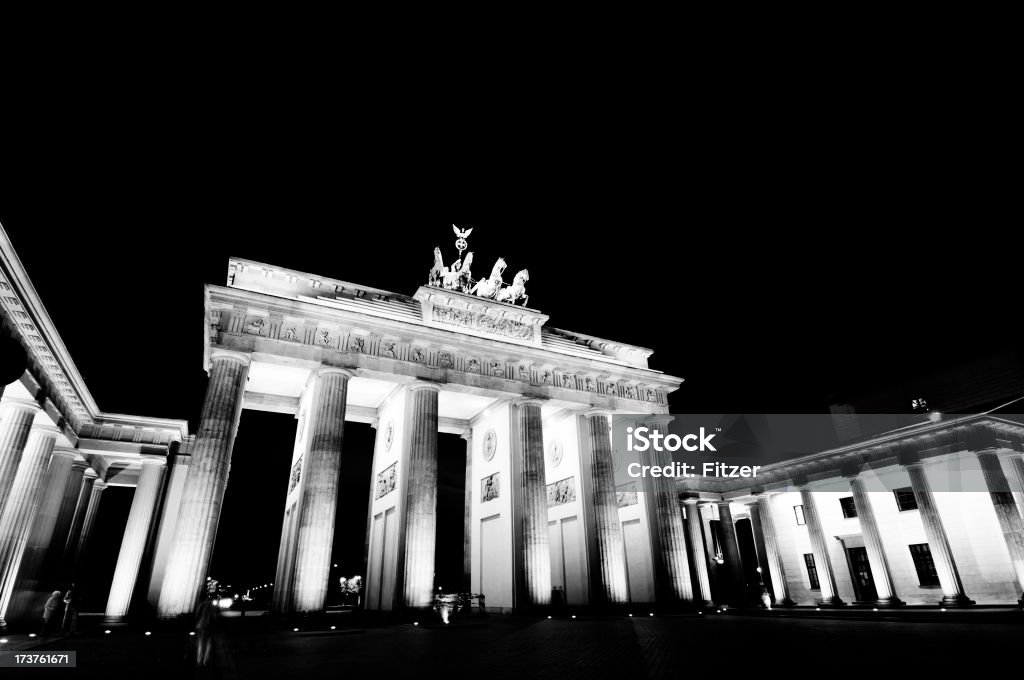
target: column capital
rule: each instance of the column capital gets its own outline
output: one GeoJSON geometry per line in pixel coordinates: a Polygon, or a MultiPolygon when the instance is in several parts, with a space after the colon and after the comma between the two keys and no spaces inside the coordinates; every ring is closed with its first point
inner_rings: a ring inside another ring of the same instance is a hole
{"type": "Polygon", "coordinates": [[[55,457],[59,456],[71,458],[73,462],[75,458],[79,456],[79,452],[76,448],[57,445],[53,448],[51,456],[55,457]]]}
{"type": "Polygon", "coordinates": [[[83,470],[84,475],[84,471],[89,469],[89,465],[87,461],[83,458],[76,458],[72,465],[72,470],[83,470]]]}
{"type": "Polygon", "coordinates": [[[251,354],[219,348],[212,348],[210,355],[211,363],[220,360],[235,361],[247,366],[251,363],[251,354]]]}
{"type": "Polygon", "coordinates": [[[471,441],[472,437],[472,428],[471,428],[466,431],[460,434],[461,438],[467,441],[471,441]]]}
{"type": "Polygon", "coordinates": [[[406,388],[410,391],[429,390],[436,392],[440,392],[440,385],[436,383],[418,380],[408,384],[406,388]]]}
{"type": "Polygon", "coordinates": [[[514,399],[511,404],[515,406],[534,405],[541,407],[545,406],[546,400],[534,397],[524,397],[522,398],[514,399]]]}
{"type": "Polygon", "coordinates": [[[141,465],[156,465],[161,467],[166,465],[166,457],[154,454],[144,454],[141,458],[141,465]]]}
{"type": "Polygon", "coordinates": [[[681,502],[686,505],[699,506],[701,502],[701,499],[692,497],[681,498],[681,502]]]}
{"type": "Polygon", "coordinates": [[[0,408],[7,407],[25,411],[38,412],[42,410],[42,408],[36,401],[17,397],[4,397],[0,403],[0,408]]]}
{"type": "Polygon", "coordinates": [[[93,486],[93,491],[101,491],[105,490],[108,486],[107,482],[103,479],[97,478],[93,486]]]}
{"type": "Polygon", "coordinates": [[[63,431],[57,427],[51,424],[36,423],[32,425],[30,434],[38,433],[51,435],[55,437],[63,434],[63,431]]]}
{"type": "Polygon", "coordinates": [[[608,418],[612,417],[613,413],[611,409],[594,406],[584,411],[581,414],[587,417],[604,417],[608,418]]]}
{"type": "Polygon", "coordinates": [[[1024,458],[1024,452],[1014,450],[1010,449],[1002,449],[998,451],[999,458],[1005,459],[1024,458]]]}
{"type": "Polygon", "coordinates": [[[316,369],[315,373],[317,377],[321,377],[325,375],[334,374],[339,374],[349,379],[355,377],[355,373],[350,369],[332,366],[322,364],[316,369]]]}
{"type": "Polygon", "coordinates": [[[86,467],[83,477],[89,479],[97,479],[98,477],[97,473],[90,467],[86,467]]]}

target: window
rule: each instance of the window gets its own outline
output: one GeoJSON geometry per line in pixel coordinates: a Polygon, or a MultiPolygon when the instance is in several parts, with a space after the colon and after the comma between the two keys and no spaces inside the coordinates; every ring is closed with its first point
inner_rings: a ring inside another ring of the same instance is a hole
{"type": "Polygon", "coordinates": [[[899,511],[903,511],[914,510],[918,508],[916,498],[911,488],[912,487],[902,487],[904,488],[895,489],[894,493],[899,511]]]}
{"type": "Polygon", "coordinates": [[[804,559],[811,590],[816,590],[820,589],[817,571],[814,559],[812,552],[804,555],[804,559]]]}
{"type": "Polygon", "coordinates": [[[803,505],[794,505],[794,511],[797,525],[805,525],[806,522],[803,505]]]}
{"type": "Polygon", "coordinates": [[[857,512],[853,497],[839,498],[844,518],[853,518],[857,517],[857,512]]]}
{"type": "Polygon", "coordinates": [[[909,547],[921,586],[936,586],[940,585],[933,559],[931,555],[928,543],[908,545],[909,547]]]}

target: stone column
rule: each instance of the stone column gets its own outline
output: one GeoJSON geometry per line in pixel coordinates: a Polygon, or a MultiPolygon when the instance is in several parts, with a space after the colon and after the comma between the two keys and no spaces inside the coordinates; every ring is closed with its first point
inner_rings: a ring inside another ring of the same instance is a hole
{"type": "Polygon", "coordinates": [[[1011,451],[1005,450],[1000,452],[1000,456],[1006,460],[1007,465],[1006,467],[1009,486],[1009,490],[1013,493],[1018,510],[1024,518],[1024,454],[1016,451],[1011,451]]]}
{"type": "Polygon", "coordinates": [[[120,550],[106,606],[105,617],[107,621],[119,621],[127,615],[134,590],[161,486],[165,463],[163,458],[147,458],[143,460],[120,550]]]}
{"type": "Polygon", "coordinates": [[[546,486],[541,401],[528,399],[516,402],[511,408],[512,413],[513,529],[515,591],[515,607],[520,611],[549,605],[551,597],[551,574],[546,486]]]}
{"type": "Polygon", "coordinates": [[[746,580],[743,570],[734,523],[731,512],[731,503],[727,501],[715,502],[719,510],[719,526],[721,533],[722,554],[731,584],[730,594],[735,603],[745,602],[745,592],[746,580]]]}
{"type": "Polygon", "coordinates": [[[158,613],[160,617],[174,617],[192,612],[207,574],[230,468],[230,461],[246,383],[250,357],[246,354],[214,348],[211,354],[210,377],[183,495],[165,579],[159,598],[158,613]]]}
{"type": "Polygon", "coordinates": [[[24,618],[45,589],[43,569],[47,553],[52,541],[60,509],[64,499],[66,489],[71,481],[77,450],[68,447],[54,446],[45,475],[36,496],[35,509],[27,539],[24,544],[13,582],[13,592],[4,617],[11,620],[24,618]]]}
{"type": "Polygon", "coordinates": [[[594,592],[598,593],[603,603],[614,605],[628,604],[628,589],[624,542],[619,515],[615,486],[611,439],[607,413],[588,413],[585,417],[589,445],[588,454],[589,461],[581,461],[581,465],[589,463],[589,473],[594,526],[587,529],[595,532],[598,564],[591,567],[591,578],[599,577],[594,592]]]}
{"type": "Polygon", "coordinates": [[[708,558],[703,534],[699,503],[698,499],[688,498],[683,500],[686,507],[686,522],[690,537],[690,542],[693,552],[693,562],[697,585],[694,598],[695,602],[700,605],[713,605],[713,601],[708,568],[708,558]]]}
{"type": "Polygon", "coordinates": [[[63,549],[62,564],[66,570],[73,566],[77,557],[79,543],[94,484],[97,478],[96,473],[91,469],[85,469],[82,479],[71,525],[63,549]]]}
{"type": "Polygon", "coordinates": [[[791,597],[778,542],[772,511],[772,495],[764,494],[757,499],[758,515],[762,529],[765,549],[765,558],[768,566],[776,604],[782,606],[792,606],[796,604],[791,597]]]}
{"type": "Polygon", "coordinates": [[[402,513],[404,519],[399,541],[399,574],[402,580],[400,592],[402,605],[407,608],[424,608],[430,606],[432,599],[436,533],[437,475],[438,385],[426,383],[415,383],[408,388],[405,406],[405,429],[400,467],[405,469],[402,475],[402,513]]]}
{"type": "Polygon", "coordinates": [[[293,600],[295,612],[304,614],[323,611],[329,583],[341,462],[348,380],[354,374],[344,369],[322,366],[316,373],[313,397],[309,407],[308,432],[308,445],[302,464],[303,481],[294,565],[293,600]]]}
{"type": "Polygon", "coordinates": [[[87,505],[78,542],[75,548],[74,571],[76,575],[88,554],[88,549],[92,533],[98,513],[103,491],[107,488],[106,482],[97,478],[92,486],[87,505]]]}
{"type": "MultiPolygon", "coordinates": [[[[1018,590],[1024,591],[1024,522],[1018,509],[1009,483],[1003,471],[998,454],[995,450],[984,450],[976,453],[1003,536],[1018,583],[1018,590]]],[[[1020,600],[1024,604],[1024,593],[1020,600]]]]}
{"type": "Polygon", "coordinates": [[[756,568],[759,576],[759,585],[767,592],[774,592],[769,590],[773,577],[767,558],[767,550],[762,521],[760,507],[756,500],[746,506],[749,512],[757,564],[756,568]]]}
{"type": "Polygon", "coordinates": [[[827,543],[816,508],[814,494],[806,485],[800,488],[806,525],[818,574],[818,578],[822,596],[820,604],[834,606],[847,604],[839,597],[834,571],[832,566],[827,543]]]}
{"type": "Polygon", "coordinates": [[[35,415],[42,410],[37,403],[18,399],[7,398],[0,405],[0,513],[2,513],[11,491],[35,415]]]}
{"type": "Polygon", "coordinates": [[[39,424],[32,427],[29,437],[0,521],[0,628],[6,625],[5,617],[12,600],[16,578],[35,515],[40,488],[43,482],[54,445],[60,432],[55,426],[39,424]]]}
{"type": "Polygon", "coordinates": [[[471,592],[472,558],[472,509],[473,487],[472,460],[472,430],[463,434],[462,438],[466,441],[466,460],[464,502],[464,527],[463,562],[463,574],[462,591],[467,593],[471,592]]]}
{"type": "Polygon", "coordinates": [[[876,604],[886,606],[900,605],[904,603],[898,598],[876,519],[862,479],[854,476],[851,481],[854,503],[878,599],[876,604]]]}
{"type": "Polygon", "coordinates": [[[910,476],[911,484],[917,503],[929,547],[944,596],[941,603],[949,606],[966,606],[974,603],[966,596],[952,553],[942,521],[935,503],[933,494],[922,463],[916,462],[904,465],[910,476]]]}

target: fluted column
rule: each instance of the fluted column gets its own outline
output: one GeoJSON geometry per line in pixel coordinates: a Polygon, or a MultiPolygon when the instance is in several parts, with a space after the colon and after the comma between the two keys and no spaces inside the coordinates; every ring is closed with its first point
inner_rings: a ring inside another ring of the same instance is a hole
{"type": "Polygon", "coordinates": [[[2,513],[11,491],[35,415],[42,410],[36,403],[18,399],[9,398],[0,403],[0,513],[2,513]]]}
{"type": "Polygon", "coordinates": [[[294,610],[299,613],[316,612],[323,610],[328,589],[340,474],[348,380],[352,375],[351,371],[330,367],[321,367],[316,374],[313,397],[309,412],[308,448],[302,464],[303,485],[295,557],[293,594],[294,610]]]}
{"type": "Polygon", "coordinates": [[[48,550],[51,544],[66,490],[71,481],[77,451],[73,448],[54,446],[46,472],[37,494],[35,511],[14,580],[13,594],[7,608],[5,619],[21,619],[33,605],[45,577],[43,571],[48,550]]]}
{"type": "Polygon", "coordinates": [[[108,488],[106,482],[97,478],[92,485],[77,545],[75,549],[74,570],[77,574],[87,555],[92,534],[95,525],[103,492],[108,488]]]}
{"type": "Polygon", "coordinates": [[[191,612],[200,593],[209,565],[230,468],[230,460],[239,419],[250,359],[248,355],[214,348],[211,354],[210,376],[190,466],[182,496],[181,506],[164,583],[159,597],[158,614],[162,617],[173,617],[191,612]]]}
{"type": "Polygon", "coordinates": [[[862,478],[856,477],[851,480],[851,488],[858,521],[860,525],[870,568],[876,591],[879,605],[899,605],[904,603],[898,598],[876,519],[862,478]]]}
{"type": "MultiPolygon", "coordinates": [[[[654,493],[647,496],[648,506],[654,510],[652,531],[657,533],[657,553],[654,557],[659,566],[659,571],[663,581],[658,587],[661,595],[660,602],[686,602],[692,601],[693,595],[682,516],[673,480],[663,477],[649,479],[654,493]]],[[[657,459],[656,464],[660,466],[670,465],[672,461],[671,454],[664,452],[654,454],[657,459]]]]}
{"type": "Polygon", "coordinates": [[[45,477],[50,457],[60,430],[50,425],[36,425],[32,428],[0,522],[0,626],[6,625],[6,614],[12,600],[17,575],[36,511],[40,488],[45,477]]]}
{"type": "Polygon", "coordinates": [[[731,512],[731,503],[727,501],[716,502],[719,512],[719,526],[721,534],[721,541],[722,555],[732,587],[730,594],[732,599],[736,602],[745,602],[745,590],[746,580],[743,570],[734,523],[731,512]]]}
{"type": "Polygon", "coordinates": [[[805,486],[800,489],[805,519],[817,571],[822,598],[820,603],[828,605],[845,605],[844,601],[840,598],[824,532],[818,515],[813,492],[805,486]]]}
{"type": "Polygon", "coordinates": [[[973,604],[966,594],[954,559],[942,521],[935,503],[934,497],[922,463],[916,462],[904,466],[908,472],[932,558],[944,596],[941,603],[952,606],[960,606],[973,604]]]}
{"type": "Polygon", "coordinates": [[[466,441],[466,459],[464,501],[464,517],[463,566],[463,574],[462,591],[467,593],[471,592],[472,557],[472,509],[473,487],[472,460],[472,430],[463,434],[462,438],[466,441]]]}
{"type": "Polygon", "coordinates": [[[142,464],[120,550],[106,606],[105,616],[108,621],[122,619],[128,612],[149,534],[157,500],[159,496],[165,465],[164,458],[147,458],[142,459],[142,464]]]}
{"type": "Polygon", "coordinates": [[[713,601],[708,566],[708,561],[701,520],[701,513],[698,499],[689,498],[683,500],[686,507],[686,519],[687,527],[690,537],[690,544],[693,551],[693,562],[696,581],[696,587],[694,595],[694,599],[697,604],[713,605],[713,601]]]}
{"type": "Polygon", "coordinates": [[[426,383],[414,383],[408,389],[405,405],[405,427],[401,465],[406,470],[402,473],[403,485],[402,511],[404,518],[400,539],[400,565],[402,605],[408,608],[421,608],[429,606],[432,600],[436,535],[437,469],[438,386],[426,383]]]}
{"type": "Polygon", "coordinates": [[[1000,456],[1006,460],[1007,466],[1007,473],[1009,488],[1015,498],[1018,511],[1024,516],[1024,454],[1016,451],[1001,451],[1000,456]]]}
{"type": "Polygon", "coordinates": [[[547,503],[541,402],[537,400],[522,400],[512,405],[513,535],[515,566],[515,606],[520,611],[549,605],[551,597],[551,574],[547,503]]]}
{"type": "Polygon", "coordinates": [[[589,443],[588,457],[591,486],[591,500],[594,522],[593,531],[596,538],[598,564],[592,570],[592,577],[599,576],[597,592],[604,603],[615,605],[628,604],[628,586],[626,569],[624,541],[619,516],[615,486],[611,438],[607,413],[590,413],[585,416],[589,443]]]}
{"type": "Polygon", "coordinates": [[[91,497],[94,484],[97,478],[96,473],[91,469],[86,469],[83,474],[72,522],[68,532],[63,550],[62,563],[65,569],[70,569],[77,559],[78,547],[91,497]]]}
{"type": "Polygon", "coordinates": [[[764,539],[765,553],[776,603],[783,606],[791,606],[795,604],[791,597],[788,583],[779,547],[772,509],[772,495],[765,494],[757,499],[758,513],[764,539]]]}
{"type": "MultiPolygon", "coordinates": [[[[1019,590],[1024,591],[1024,523],[1019,512],[1010,486],[999,459],[999,454],[994,450],[984,450],[976,453],[1004,539],[1017,580],[1019,590]]],[[[1021,599],[1024,603],[1024,594],[1021,599]]]]}

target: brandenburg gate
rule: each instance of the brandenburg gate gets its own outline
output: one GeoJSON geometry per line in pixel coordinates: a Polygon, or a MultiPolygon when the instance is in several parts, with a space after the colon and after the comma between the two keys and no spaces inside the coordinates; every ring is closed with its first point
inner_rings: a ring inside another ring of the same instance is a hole
{"type": "Polygon", "coordinates": [[[120,620],[144,600],[164,619],[190,614],[203,594],[230,472],[234,440],[243,408],[292,414],[297,420],[294,449],[266,455],[291,456],[286,493],[272,607],[281,615],[322,612],[327,595],[346,422],[370,423],[376,430],[369,503],[364,607],[382,613],[430,606],[434,584],[439,433],[456,433],[465,439],[464,589],[485,596],[488,610],[530,611],[550,603],[554,587],[573,605],[613,605],[653,599],[655,579],[670,584],[668,596],[681,600],[692,597],[679,509],[619,507],[613,476],[610,414],[667,414],[668,396],[682,381],[648,368],[648,349],[550,327],[547,316],[528,305],[526,269],[504,282],[505,261],[498,257],[486,277],[474,280],[466,232],[456,229],[458,260],[446,267],[438,248],[426,283],[410,296],[237,258],[229,261],[226,285],[206,285],[203,363],[210,377],[197,431],[191,435],[185,422],[106,414],[97,408],[4,234],[5,327],[28,351],[28,371],[7,389],[0,424],[0,480],[14,484],[0,523],[0,571],[3,575],[0,621],[19,617],[69,569],[46,571],[59,545],[75,564],[96,516],[97,492],[111,483],[136,488],[106,610],[108,620],[120,620]]]}
{"type": "MultiPolygon", "coordinates": [[[[449,269],[437,249],[428,283],[409,296],[240,259],[230,260],[227,286],[206,286],[204,363],[211,377],[188,466],[175,467],[180,483],[179,511],[166,514],[167,560],[157,602],[161,617],[190,613],[204,584],[231,464],[232,446],[242,408],[294,414],[298,422],[287,496],[275,582],[274,608],[281,613],[317,612],[325,607],[346,420],[373,424],[376,429],[370,496],[365,604],[369,610],[390,611],[431,605],[436,531],[438,432],[455,433],[466,439],[465,564],[472,592],[485,594],[487,607],[523,611],[550,603],[553,579],[577,601],[624,603],[628,597],[624,541],[612,474],[609,415],[615,412],[654,414],[668,412],[667,396],[681,381],[648,368],[650,350],[549,327],[547,315],[524,305],[529,274],[523,269],[507,287],[503,281],[504,261],[499,258],[486,278],[474,282],[470,270],[473,258],[460,235],[459,258],[449,269]]],[[[650,536],[662,530],[643,518],[641,530],[650,536]]],[[[642,562],[653,565],[660,557],[652,552],[642,562]]],[[[689,582],[687,571],[673,577],[689,582]]]]}

